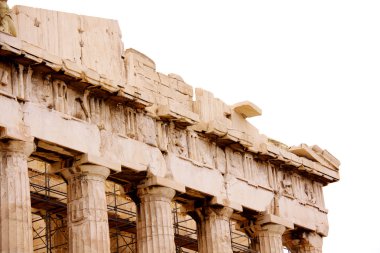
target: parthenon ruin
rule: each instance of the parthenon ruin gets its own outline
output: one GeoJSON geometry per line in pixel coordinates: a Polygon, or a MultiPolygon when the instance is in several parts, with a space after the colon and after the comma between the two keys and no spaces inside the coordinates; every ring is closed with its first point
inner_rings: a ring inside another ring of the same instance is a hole
{"type": "Polygon", "coordinates": [[[261,116],[261,108],[246,100],[229,106],[208,91],[190,86],[179,75],[159,73],[152,59],[133,49],[124,50],[118,23],[112,20],[21,6],[9,9],[5,0],[0,0],[0,49],[0,252],[9,253],[51,252],[90,253],[172,253],[176,252],[225,253],[281,253],[285,250],[294,253],[322,253],[322,241],[328,234],[327,210],[324,203],[323,186],[339,180],[339,161],[327,151],[315,145],[287,146],[260,133],[246,118],[261,116]]]}

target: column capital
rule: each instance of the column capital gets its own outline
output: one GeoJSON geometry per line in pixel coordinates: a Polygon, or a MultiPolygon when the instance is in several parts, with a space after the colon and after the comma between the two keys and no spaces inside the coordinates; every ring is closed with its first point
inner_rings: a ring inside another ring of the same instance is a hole
{"type": "Polygon", "coordinates": [[[61,173],[66,180],[70,180],[77,177],[86,176],[96,176],[106,180],[106,179],[110,173],[110,169],[104,166],[89,164],[81,164],[83,165],[79,165],[69,168],[67,168],[61,171],[61,173]]]}
{"type": "Polygon", "coordinates": [[[24,155],[29,156],[35,150],[35,146],[34,142],[30,141],[9,140],[5,141],[0,141],[0,152],[12,152],[24,154],[24,155]]]}
{"type": "Polygon", "coordinates": [[[229,220],[233,213],[233,209],[232,208],[218,205],[205,205],[207,206],[199,207],[194,209],[194,213],[201,219],[209,217],[213,215],[225,220],[229,220]]]}
{"type": "Polygon", "coordinates": [[[137,191],[137,195],[140,199],[144,197],[144,196],[148,196],[152,197],[153,196],[158,197],[162,197],[172,200],[175,195],[176,191],[173,189],[168,187],[155,185],[147,186],[143,185],[139,185],[137,191]]]}
{"type": "Polygon", "coordinates": [[[257,226],[255,226],[255,231],[256,233],[260,231],[266,231],[272,233],[281,234],[281,235],[285,232],[286,228],[284,225],[280,224],[270,223],[266,223],[268,224],[264,224],[257,226]]]}
{"type": "Polygon", "coordinates": [[[259,216],[258,216],[255,223],[254,224],[255,230],[256,228],[260,229],[262,227],[268,227],[268,225],[279,225],[284,227],[285,228],[294,229],[294,224],[288,220],[279,216],[278,216],[271,214],[264,214],[259,216]]]}

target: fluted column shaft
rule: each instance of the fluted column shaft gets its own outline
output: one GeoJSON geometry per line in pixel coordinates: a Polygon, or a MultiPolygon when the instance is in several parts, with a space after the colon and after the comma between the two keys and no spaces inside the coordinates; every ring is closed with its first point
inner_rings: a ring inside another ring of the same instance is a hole
{"type": "Polygon", "coordinates": [[[137,203],[137,253],[175,253],[174,233],[172,213],[171,201],[175,194],[175,190],[166,187],[156,186],[151,186],[147,187],[139,188],[137,194],[139,199],[139,203],[137,203]]]}
{"type": "Polygon", "coordinates": [[[81,165],[72,169],[68,169],[64,172],[64,176],[68,181],[68,217],[69,253],[110,253],[110,244],[108,220],[106,196],[105,191],[105,181],[110,172],[109,169],[102,166],[92,165],[81,165]]]}
{"type": "Polygon", "coordinates": [[[230,218],[233,212],[231,208],[227,207],[215,206],[206,206],[201,208],[197,208],[192,216],[196,220],[197,224],[198,246],[198,253],[232,253],[231,239],[230,228],[230,218]]]}
{"type": "Polygon", "coordinates": [[[254,240],[253,246],[255,251],[255,252],[266,253],[283,253],[283,249],[282,236],[285,230],[285,226],[282,225],[269,223],[264,225],[259,226],[255,229],[253,241],[254,240]]]}
{"type": "Polygon", "coordinates": [[[33,252],[32,223],[31,212],[30,189],[28,172],[27,159],[33,150],[35,144],[18,141],[10,141],[6,143],[0,143],[0,219],[0,252],[5,253],[29,253],[33,252]]]}

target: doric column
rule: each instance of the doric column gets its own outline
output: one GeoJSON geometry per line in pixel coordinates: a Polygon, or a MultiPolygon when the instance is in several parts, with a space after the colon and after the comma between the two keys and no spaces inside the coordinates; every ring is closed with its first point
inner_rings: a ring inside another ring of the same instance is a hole
{"type": "Polygon", "coordinates": [[[322,253],[322,249],[323,241],[323,237],[315,232],[304,232],[296,231],[295,233],[291,233],[286,236],[287,237],[287,241],[286,245],[292,253],[322,253]]]}
{"type": "Polygon", "coordinates": [[[28,171],[27,159],[34,149],[34,143],[18,141],[9,141],[7,142],[0,142],[0,218],[0,252],[5,253],[29,253],[33,252],[32,225],[31,211],[30,190],[28,171]]]}
{"type": "Polygon", "coordinates": [[[194,212],[190,213],[191,215],[197,223],[198,247],[198,253],[232,253],[231,239],[230,228],[230,218],[233,212],[233,209],[229,207],[217,206],[207,206],[195,209],[194,212]]]}
{"type": "Polygon", "coordinates": [[[268,223],[270,224],[265,224],[261,226],[256,227],[254,234],[253,241],[254,241],[253,245],[255,252],[266,253],[283,253],[282,234],[283,234],[285,230],[285,226],[278,224],[268,223]]]}
{"type": "Polygon", "coordinates": [[[111,170],[103,166],[86,164],[84,165],[79,165],[73,168],[67,169],[63,172],[64,177],[68,180],[68,187],[67,191],[68,195],[68,215],[69,249],[69,253],[110,253],[110,248],[109,229],[108,222],[107,207],[105,189],[105,181],[111,170]]]}
{"type": "Polygon", "coordinates": [[[138,200],[137,205],[137,253],[175,253],[174,233],[172,211],[171,201],[175,195],[175,190],[167,187],[159,186],[147,186],[138,188],[137,193],[138,200]]]}
{"type": "Polygon", "coordinates": [[[283,253],[283,245],[282,236],[287,228],[292,229],[294,228],[293,224],[287,220],[281,217],[275,215],[269,214],[264,214],[257,217],[255,223],[249,225],[245,227],[245,231],[249,233],[246,233],[253,238],[251,247],[253,252],[268,253],[283,253]]]}

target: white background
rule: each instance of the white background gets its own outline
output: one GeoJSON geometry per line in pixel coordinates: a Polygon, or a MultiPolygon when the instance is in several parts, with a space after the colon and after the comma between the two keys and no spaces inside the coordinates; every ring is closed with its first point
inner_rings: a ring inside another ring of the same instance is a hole
{"type": "Polygon", "coordinates": [[[380,127],[379,118],[380,101],[378,88],[380,79],[380,2],[363,0],[327,1],[249,1],[205,0],[127,1],[69,0],[62,1],[46,0],[8,0],[10,6],[18,4],[115,19],[120,22],[125,48],[133,47],[155,60],[159,72],[180,74],[189,85],[209,90],[229,104],[248,99],[263,109],[263,116],[250,120],[262,133],[290,145],[297,145],[301,143],[316,144],[328,150],[341,160],[341,181],[325,187],[325,198],[329,212],[330,234],[324,241],[324,253],[349,253],[353,252],[380,253],[379,162],[380,127]]]}

